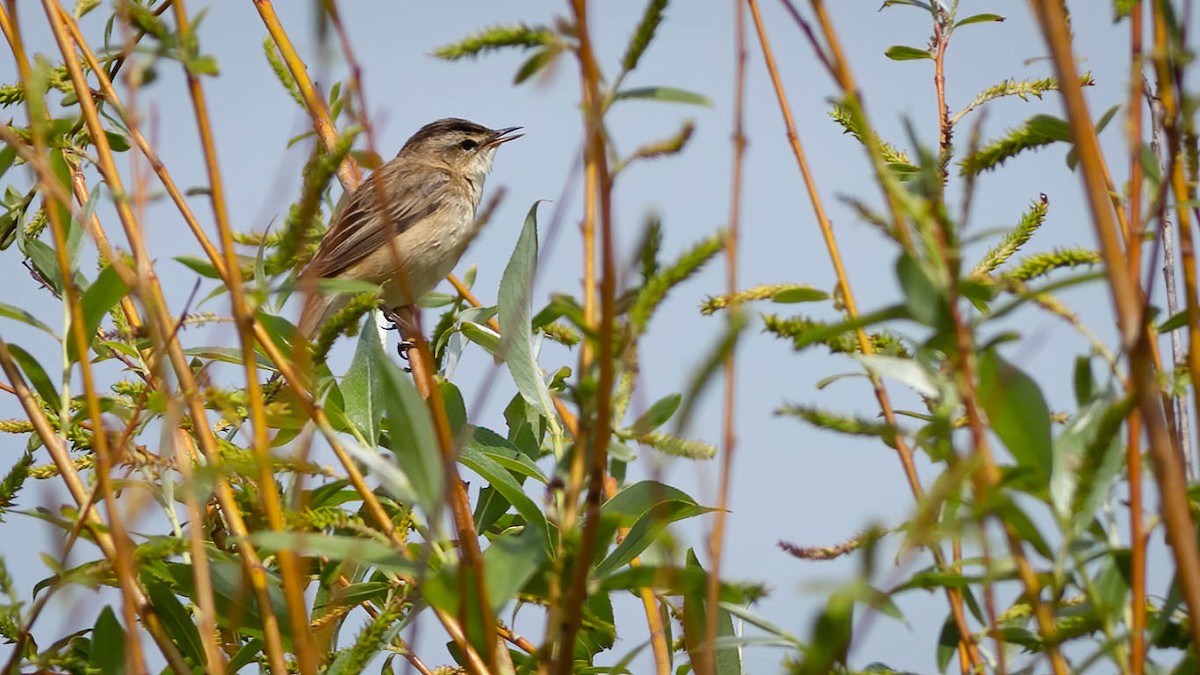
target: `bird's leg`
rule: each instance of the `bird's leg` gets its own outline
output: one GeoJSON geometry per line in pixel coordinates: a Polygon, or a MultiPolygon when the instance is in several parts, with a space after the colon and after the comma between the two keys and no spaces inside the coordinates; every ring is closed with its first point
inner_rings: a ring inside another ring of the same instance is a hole
{"type": "Polygon", "coordinates": [[[409,360],[408,352],[416,345],[409,337],[415,332],[415,327],[410,310],[406,305],[393,308],[384,308],[384,316],[393,324],[386,329],[399,331],[400,341],[397,347],[400,357],[405,360],[409,360]]]}

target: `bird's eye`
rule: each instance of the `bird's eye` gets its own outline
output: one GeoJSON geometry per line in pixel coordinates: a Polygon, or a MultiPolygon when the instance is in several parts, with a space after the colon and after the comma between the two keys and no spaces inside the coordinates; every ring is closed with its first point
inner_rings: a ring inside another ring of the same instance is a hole
{"type": "Polygon", "coordinates": [[[468,139],[462,141],[458,144],[462,149],[468,151],[473,150],[479,145],[476,141],[468,139]]]}

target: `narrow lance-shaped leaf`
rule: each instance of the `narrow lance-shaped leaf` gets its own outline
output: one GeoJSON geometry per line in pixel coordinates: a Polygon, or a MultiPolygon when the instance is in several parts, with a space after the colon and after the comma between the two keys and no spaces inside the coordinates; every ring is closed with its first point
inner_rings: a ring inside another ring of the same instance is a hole
{"type": "MultiPolygon", "coordinates": [[[[530,529],[515,535],[503,535],[495,538],[484,554],[484,564],[489,602],[493,612],[497,612],[524,587],[526,583],[538,570],[547,555],[542,539],[530,529]]],[[[430,578],[423,592],[425,597],[435,606],[447,612],[455,612],[460,604],[459,595],[462,591],[458,583],[458,571],[456,566],[449,566],[430,578]]]]}
{"type": "Polygon", "coordinates": [[[956,22],[954,25],[955,28],[978,23],[995,22],[1001,22],[1005,21],[1005,17],[992,13],[982,13],[969,16],[956,22]]]}
{"type": "MultiPolygon", "coordinates": [[[[703,662],[705,652],[714,656],[713,668],[716,675],[741,675],[743,669],[740,649],[736,646],[716,646],[707,644],[708,612],[717,611],[717,638],[732,638],[736,636],[730,613],[719,606],[715,607],[708,606],[706,589],[697,589],[684,595],[683,629],[685,646],[694,664],[703,662]]],[[[687,554],[686,569],[704,571],[694,552],[690,549],[687,554]]]]}
{"type": "Polygon", "coordinates": [[[391,446],[399,466],[411,482],[419,503],[428,515],[438,511],[444,487],[444,472],[440,450],[427,404],[410,380],[389,360],[383,371],[385,402],[391,446]]]}
{"type": "Polygon", "coordinates": [[[698,505],[689,499],[685,500],[671,500],[659,502],[637,518],[619,545],[602,561],[598,564],[594,572],[597,578],[602,578],[628,564],[654,542],[670,523],[711,512],[715,509],[698,505]]]}
{"type": "Polygon", "coordinates": [[[657,504],[669,501],[696,503],[691,496],[675,487],[657,481],[647,480],[625,486],[602,505],[601,516],[617,518],[620,527],[631,527],[638,518],[657,504]]]}
{"type": "Polygon", "coordinates": [[[1033,472],[1039,481],[1047,479],[1051,471],[1051,434],[1049,409],[1039,387],[1033,379],[1001,358],[993,348],[981,353],[979,360],[979,398],[992,428],[1016,459],[1018,466],[1033,472]]]}
{"type": "Polygon", "coordinates": [[[885,50],[885,55],[890,59],[899,61],[908,60],[933,59],[933,55],[930,51],[903,45],[895,45],[885,50]]]}
{"type": "Polygon", "coordinates": [[[537,227],[536,215],[539,202],[535,202],[529,210],[513,253],[503,273],[498,293],[498,320],[501,331],[500,352],[522,397],[548,419],[555,419],[549,392],[533,353],[531,293],[538,254],[537,227]]]}
{"type": "Polygon", "coordinates": [[[639,437],[656,429],[669,420],[678,408],[681,401],[681,395],[675,392],[655,402],[631,425],[629,431],[634,437],[639,437]]]}
{"type": "Polygon", "coordinates": [[[513,84],[521,84],[551,64],[558,56],[562,50],[554,45],[551,45],[538,50],[525,61],[519,68],[513,79],[513,84]]]}
{"type": "Polygon", "coordinates": [[[388,359],[383,349],[376,319],[376,312],[371,312],[364,321],[352,363],[347,371],[341,386],[347,416],[371,447],[377,445],[384,408],[385,389],[383,380],[388,359]]]}
{"type": "Polygon", "coordinates": [[[620,90],[614,97],[614,100],[622,100],[635,99],[692,104],[712,107],[713,103],[708,97],[701,94],[673,87],[657,86],[620,90]]]}
{"type": "MultiPolygon", "coordinates": [[[[129,291],[124,282],[114,268],[106,266],[84,293],[81,299],[84,331],[89,343],[96,333],[103,318],[111,308],[117,304],[129,291]]],[[[76,342],[68,335],[67,342],[69,360],[75,361],[82,357],[76,351],[76,342]]]]}
{"type": "Polygon", "coordinates": [[[57,337],[51,327],[38,319],[29,312],[19,307],[2,303],[0,303],[0,317],[4,317],[16,320],[43,331],[52,336],[57,337]]]}
{"type": "Polygon", "coordinates": [[[92,630],[92,639],[89,657],[89,665],[102,675],[118,675],[125,672],[125,632],[116,617],[111,607],[106,605],[102,610],[92,630]]]}
{"type": "Polygon", "coordinates": [[[28,352],[16,344],[9,344],[8,348],[14,360],[24,373],[36,391],[53,411],[61,410],[61,402],[57,388],[39,362],[28,352]]]}

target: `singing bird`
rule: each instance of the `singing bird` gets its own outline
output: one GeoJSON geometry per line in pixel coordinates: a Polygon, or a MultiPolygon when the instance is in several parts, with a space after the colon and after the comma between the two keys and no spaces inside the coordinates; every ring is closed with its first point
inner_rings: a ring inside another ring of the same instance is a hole
{"type": "MultiPolygon", "coordinates": [[[[481,227],[475,216],[498,146],[520,137],[519,126],[493,130],[461,118],[445,118],[426,125],[409,138],[395,158],[378,168],[341,202],[311,261],[299,275],[303,283],[335,278],[365,281],[380,285],[386,311],[411,306],[451,272],[481,227]]],[[[298,328],[310,340],[349,297],[335,293],[321,294],[314,291],[304,306],[298,328]]]]}

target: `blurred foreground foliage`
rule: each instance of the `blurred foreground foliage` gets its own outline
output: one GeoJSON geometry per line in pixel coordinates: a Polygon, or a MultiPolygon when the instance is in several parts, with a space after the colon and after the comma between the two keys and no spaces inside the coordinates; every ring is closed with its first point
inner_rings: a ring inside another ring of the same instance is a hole
{"type": "MultiPolygon", "coordinates": [[[[19,401],[26,416],[0,422],[11,450],[0,489],[0,519],[33,518],[62,533],[62,548],[42,556],[49,574],[25,597],[0,559],[0,636],[14,648],[4,672],[168,672],[397,672],[632,672],[635,657],[663,673],[741,673],[743,648],[774,648],[791,673],[848,672],[855,627],[875,612],[904,621],[898,602],[915,593],[944,595],[947,607],[930,672],[1195,672],[1200,560],[1186,557],[1199,492],[1164,480],[1164,459],[1192,457],[1190,397],[1197,372],[1180,347],[1158,353],[1159,337],[1185,329],[1196,338],[1198,310],[1190,231],[1176,261],[1170,220],[1186,231],[1196,214],[1196,94],[1181,87],[1193,55],[1176,2],[1115,2],[1116,17],[1140,31],[1139,11],[1155,19],[1149,124],[1139,122],[1130,153],[1133,181],[1106,194],[1123,224],[1124,249],[1026,251],[1054,215],[1046,194],[1015,203],[1007,232],[971,233],[968,220],[975,187],[1013,158],[1047,146],[1070,146],[1068,165],[1085,176],[1106,168],[1077,146],[1114,118],[1119,106],[1094,121],[1037,113],[996,139],[983,139],[978,121],[993,100],[1041,99],[1094,83],[1092,74],[993,83],[953,114],[941,90],[946,47],[958,31],[1007,30],[998,14],[959,15],[957,2],[885,1],[886,12],[926,12],[933,28],[928,47],[893,46],[885,56],[934,70],[941,110],[938,139],[884,139],[870,127],[819,1],[802,24],[843,93],[829,114],[871,158],[880,199],[847,195],[846,203],[894,247],[895,304],[859,312],[845,276],[828,292],[799,278],[707,296],[698,311],[726,319],[681,389],[632,416],[640,342],[667,296],[722,253],[736,253],[737,219],[671,257],[662,250],[664,222],[647,220],[632,260],[614,261],[608,198],[626,166],[685,153],[696,124],[620,155],[604,122],[610,107],[643,100],[712,106],[704,94],[632,81],[665,23],[667,0],[648,0],[611,75],[595,59],[582,0],[551,24],[491,26],[433,52],[448,61],[516,48],[530,53],[513,78],[518,85],[571,60],[583,78],[585,239],[598,265],[578,295],[560,289],[543,305],[531,292],[539,251],[539,204],[529,208],[492,305],[474,300],[472,269],[453,292],[427,295],[411,373],[386,351],[372,286],[333,281],[315,290],[355,296],[309,346],[281,314],[333,208],[333,182],[353,190],[360,166],[378,165],[355,76],[317,93],[267,1],[256,4],[269,33],[265,57],[287,95],[314,118],[311,159],[296,176],[304,188],[276,231],[233,232],[224,221],[219,172],[209,153],[210,185],[182,195],[111,82],[152,87],[158,70],[182,67],[199,121],[205,78],[219,76],[219,59],[202,51],[203,16],[174,3],[79,2],[72,12],[47,1],[45,16],[64,54],[30,59],[9,4],[0,17],[21,78],[0,88],[0,102],[19,120],[2,126],[0,245],[41,284],[36,297],[0,301],[1,394],[19,401]],[[804,360],[819,346],[852,370],[825,380],[866,378],[865,415],[782,401],[777,413],[838,434],[870,437],[898,456],[914,497],[912,512],[833,546],[780,545],[799,560],[860,559],[860,575],[829,593],[809,635],[796,635],[755,611],[765,587],[711,576],[712,555],[679,545],[669,526],[688,519],[719,516],[730,504],[704,504],[671,484],[631,478],[639,449],[695,460],[713,459],[719,447],[686,434],[697,400],[754,326],[790,344],[804,360]],[[1113,265],[1129,265],[1135,283],[1164,247],[1167,266],[1184,270],[1184,307],[1177,306],[1173,274],[1165,309],[1140,292],[1137,316],[1117,347],[1106,346],[1056,293],[1085,284],[1121,293],[1113,265]],[[1051,411],[1039,376],[1021,366],[1025,337],[1013,313],[1047,312],[1083,335],[1090,350],[1074,355],[1073,409],[1051,411]],[[113,156],[140,152],[197,240],[196,255],[152,261],[143,242],[144,185],[126,193],[113,156]],[[517,391],[495,429],[472,425],[453,373],[464,352],[478,348],[503,364],[517,391]],[[87,630],[35,641],[31,630],[55,595],[75,586],[116,588],[87,630]],[[419,618],[438,625],[452,665],[435,669],[408,641],[419,618]],[[158,283],[165,274],[190,275],[212,291],[171,310],[158,283]],[[1146,579],[1146,547],[1164,529],[1177,562],[1172,579],[1146,579]],[[67,501],[52,510],[20,501],[31,480],[59,481],[67,501]],[[238,326],[237,344],[197,344],[193,327],[223,320],[238,326]],[[75,21],[96,10],[112,13],[94,52],[75,21]],[[323,357],[346,334],[355,338],[352,366],[332,373],[323,357]],[[210,242],[185,195],[211,200],[220,239],[210,242]],[[522,636],[498,616],[535,615],[544,636],[522,636]],[[647,622],[614,614],[614,597],[638,596],[647,622]],[[882,543],[898,548],[902,572],[881,569],[882,543]],[[1164,497],[1160,513],[1144,506],[1143,490],[1154,485],[1164,497]],[[133,532],[124,521],[151,511],[154,525],[133,532]],[[905,391],[912,409],[894,407],[888,388],[905,391]],[[953,141],[974,120],[966,150],[953,141]]],[[[1056,2],[1034,3],[1036,17],[1054,47],[1056,2]]],[[[342,35],[336,2],[321,4],[322,26],[342,35]]],[[[890,672],[886,654],[871,655],[863,672],[890,672]]],[[[747,4],[776,77],[755,1],[747,4]]]]}

